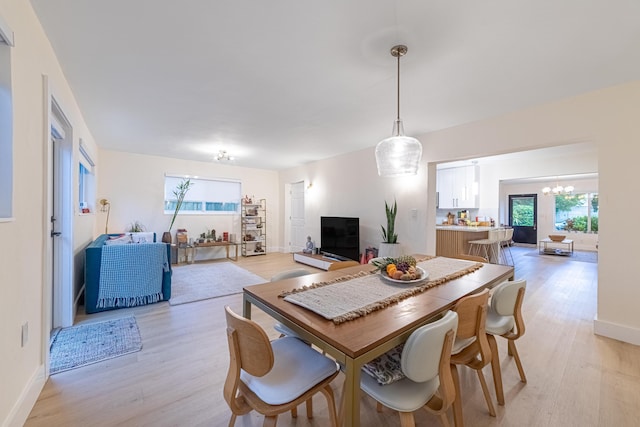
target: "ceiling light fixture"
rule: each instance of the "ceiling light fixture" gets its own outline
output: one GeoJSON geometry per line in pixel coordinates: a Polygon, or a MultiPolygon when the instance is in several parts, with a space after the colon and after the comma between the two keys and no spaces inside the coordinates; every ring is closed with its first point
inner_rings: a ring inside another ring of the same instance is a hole
{"type": "Polygon", "coordinates": [[[230,161],[234,160],[234,157],[229,155],[226,150],[220,150],[218,154],[216,155],[215,159],[218,161],[230,161]]]}
{"type": "Polygon", "coordinates": [[[404,135],[403,123],[400,117],[400,57],[404,56],[407,52],[407,46],[403,45],[397,45],[392,48],[390,52],[392,56],[397,58],[397,117],[394,122],[392,136],[378,143],[375,150],[376,161],[379,175],[385,177],[391,177],[407,175],[414,175],[417,173],[422,153],[422,145],[417,139],[410,137],[404,135]]]}
{"type": "Polygon", "coordinates": [[[550,195],[548,194],[559,195],[570,195],[572,194],[574,190],[574,186],[568,186],[564,187],[558,184],[557,179],[556,177],[556,184],[553,188],[549,187],[545,187],[541,190],[544,195],[550,195]]]}

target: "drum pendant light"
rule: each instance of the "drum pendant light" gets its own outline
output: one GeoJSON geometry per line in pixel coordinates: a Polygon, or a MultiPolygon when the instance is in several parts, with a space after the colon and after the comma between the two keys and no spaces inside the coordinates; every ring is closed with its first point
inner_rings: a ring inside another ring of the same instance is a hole
{"type": "Polygon", "coordinates": [[[407,46],[403,45],[396,45],[390,51],[392,56],[397,58],[397,116],[393,126],[392,136],[383,140],[377,144],[375,151],[376,161],[379,175],[385,177],[393,177],[407,175],[414,175],[417,173],[422,153],[422,144],[416,139],[411,137],[405,136],[402,121],[400,118],[400,57],[407,53],[407,46]]]}

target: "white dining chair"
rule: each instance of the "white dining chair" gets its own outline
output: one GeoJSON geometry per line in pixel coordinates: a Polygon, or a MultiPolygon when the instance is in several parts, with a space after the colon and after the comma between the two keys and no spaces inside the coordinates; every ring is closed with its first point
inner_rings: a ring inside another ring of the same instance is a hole
{"type": "Polygon", "coordinates": [[[498,403],[504,406],[504,396],[500,363],[497,344],[495,336],[500,336],[508,340],[508,355],[513,356],[523,384],[527,381],[518,352],[515,345],[515,341],[525,334],[525,326],[522,314],[522,305],[526,288],[526,280],[515,280],[513,281],[506,281],[495,287],[492,292],[485,325],[485,330],[493,356],[492,361],[492,370],[498,403]]]}
{"type": "Polygon", "coordinates": [[[440,320],[430,323],[415,330],[409,337],[405,344],[401,355],[400,368],[405,377],[388,385],[380,385],[374,377],[363,372],[361,376],[361,389],[368,395],[384,406],[399,412],[401,427],[415,426],[413,412],[422,409],[439,416],[444,426],[449,426],[447,412],[455,399],[455,388],[450,367],[450,360],[452,348],[458,324],[458,315],[452,311],[448,311],[440,320]]]}

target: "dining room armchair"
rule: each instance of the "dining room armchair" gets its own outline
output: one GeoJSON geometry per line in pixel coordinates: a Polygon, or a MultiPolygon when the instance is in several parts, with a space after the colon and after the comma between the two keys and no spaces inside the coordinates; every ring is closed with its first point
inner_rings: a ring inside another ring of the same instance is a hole
{"type": "Polygon", "coordinates": [[[495,336],[500,336],[508,340],[508,355],[514,358],[522,382],[526,383],[527,381],[515,343],[525,332],[525,326],[522,314],[522,307],[526,286],[526,280],[515,280],[513,281],[505,281],[493,289],[487,315],[485,328],[493,356],[491,364],[498,403],[502,405],[505,404],[501,370],[497,344],[495,336]]]}
{"type": "Polygon", "coordinates": [[[454,409],[454,420],[456,426],[463,426],[462,404],[460,389],[460,383],[457,369],[457,365],[463,365],[475,370],[480,382],[490,415],[495,417],[496,413],[482,369],[492,362],[492,354],[485,329],[489,292],[487,288],[481,292],[467,296],[459,300],[453,310],[459,315],[459,321],[456,339],[453,345],[451,360],[451,369],[456,391],[456,399],[453,405],[454,409]]]}
{"type": "Polygon", "coordinates": [[[365,372],[361,376],[361,389],[380,404],[398,412],[400,417],[400,426],[405,427],[415,426],[414,412],[421,408],[440,417],[443,426],[449,426],[447,412],[455,398],[455,389],[450,367],[450,358],[458,324],[458,314],[449,310],[441,319],[418,328],[410,335],[402,350],[400,364],[396,369],[401,369],[402,378],[389,384],[381,385],[377,379],[365,372]]]}
{"type": "Polygon", "coordinates": [[[237,416],[247,414],[253,410],[265,416],[263,426],[275,426],[279,414],[286,412],[309,400],[320,391],[327,400],[330,424],[335,427],[338,425],[334,394],[330,383],[338,375],[339,369],[336,362],[321,354],[293,336],[280,338],[270,342],[264,330],[255,322],[240,316],[233,312],[229,306],[225,306],[230,363],[223,391],[224,398],[232,412],[229,425],[233,427],[237,416]]]}

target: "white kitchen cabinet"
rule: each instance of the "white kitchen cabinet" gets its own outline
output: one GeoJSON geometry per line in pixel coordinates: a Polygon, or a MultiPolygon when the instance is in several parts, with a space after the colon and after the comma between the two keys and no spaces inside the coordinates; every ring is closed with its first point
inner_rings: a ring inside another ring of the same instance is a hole
{"type": "Polygon", "coordinates": [[[438,208],[443,209],[458,209],[479,208],[478,193],[478,177],[479,175],[477,166],[464,166],[437,170],[437,174],[438,208]]]}

